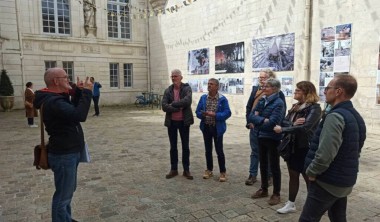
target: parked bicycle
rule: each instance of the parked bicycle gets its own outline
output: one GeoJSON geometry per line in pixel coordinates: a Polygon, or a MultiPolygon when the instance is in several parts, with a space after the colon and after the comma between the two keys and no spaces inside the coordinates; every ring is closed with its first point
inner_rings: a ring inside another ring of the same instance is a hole
{"type": "Polygon", "coordinates": [[[158,109],[159,108],[161,104],[161,100],[158,94],[151,92],[142,92],[142,95],[140,95],[136,96],[136,100],[135,103],[136,107],[142,108],[141,107],[151,106],[153,108],[155,105],[158,109]]]}

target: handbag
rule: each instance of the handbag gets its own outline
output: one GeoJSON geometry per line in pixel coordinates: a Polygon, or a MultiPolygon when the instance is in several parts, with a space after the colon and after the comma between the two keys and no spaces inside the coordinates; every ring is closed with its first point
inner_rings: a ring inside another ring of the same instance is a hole
{"type": "Polygon", "coordinates": [[[45,145],[44,135],[45,131],[44,133],[43,111],[43,105],[42,103],[40,110],[40,117],[41,137],[41,142],[40,144],[35,146],[34,151],[34,161],[33,165],[35,166],[37,170],[43,169],[45,170],[50,169],[48,162],[48,156],[47,149],[47,145],[45,145]]]}
{"type": "Polygon", "coordinates": [[[281,141],[281,143],[277,146],[277,150],[279,154],[284,160],[284,161],[288,161],[290,156],[291,150],[291,145],[290,147],[293,138],[292,134],[286,134],[281,141]]]}

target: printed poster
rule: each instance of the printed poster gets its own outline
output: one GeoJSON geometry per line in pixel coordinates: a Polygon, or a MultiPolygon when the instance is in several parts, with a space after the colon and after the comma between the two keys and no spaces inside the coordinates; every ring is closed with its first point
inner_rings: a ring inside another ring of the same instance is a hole
{"type": "Polygon", "coordinates": [[[188,72],[190,75],[197,74],[209,74],[209,49],[207,48],[202,48],[204,49],[200,49],[189,51],[188,54],[188,72]]]}
{"type": "Polygon", "coordinates": [[[253,39],[252,67],[253,71],[259,71],[265,69],[270,69],[274,71],[289,71],[294,70],[294,55],[295,37],[295,33],[286,34],[257,39],[253,39]]]}
{"type": "Polygon", "coordinates": [[[216,46],[215,49],[215,73],[217,74],[228,73],[244,73],[244,42],[237,42],[239,43],[227,44],[229,45],[216,46]]]}

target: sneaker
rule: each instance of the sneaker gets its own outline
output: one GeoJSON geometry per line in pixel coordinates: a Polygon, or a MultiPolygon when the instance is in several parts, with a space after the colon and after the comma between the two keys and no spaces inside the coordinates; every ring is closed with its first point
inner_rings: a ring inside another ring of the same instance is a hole
{"type": "Polygon", "coordinates": [[[213,177],[213,175],[212,171],[208,170],[205,170],[203,177],[203,179],[208,179],[212,177],[213,177]]]}
{"type": "Polygon", "coordinates": [[[176,170],[170,170],[170,172],[166,175],[166,179],[169,179],[174,177],[178,175],[178,171],[176,170]]]}
{"type": "Polygon", "coordinates": [[[246,185],[250,186],[254,184],[257,180],[256,176],[249,175],[249,176],[245,182],[245,186],[246,185]]]}
{"type": "Polygon", "coordinates": [[[296,207],[294,202],[288,201],[287,201],[284,206],[284,207],[281,208],[277,210],[277,213],[282,214],[284,214],[296,212],[296,207]]]}
{"type": "Polygon", "coordinates": [[[183,174],[184,177],[190,180],[193,180],[193,177],[189,171],[184,171],[183,174]]]}
{"type": "Polygon", "coordinates": [[[280,203],[280,195],[276,194],[273,194],[270,198],[270,200],[268,202],[269,205],[276,205],[280,203]]]}
{"type": "Polygon", "coordinates": [[[39,126],[34,124],[33,125],[29,125],[30,128],[37,128],[39,126]]]}
{"type": "Polygon", "coordinates": [[[251,196],[252,199],[256,199],[261,198],[268,197],[268,191],[266,190],[264,190],[261,188],[253,194],[251,196]]]}
{"type": "Polygon", "coordinates": [[[221,173],[220,174],[219,181],[221,182],[225,182],[227,180],[226,175],[226,174],[227,173],[223,172],[221,173]]]}

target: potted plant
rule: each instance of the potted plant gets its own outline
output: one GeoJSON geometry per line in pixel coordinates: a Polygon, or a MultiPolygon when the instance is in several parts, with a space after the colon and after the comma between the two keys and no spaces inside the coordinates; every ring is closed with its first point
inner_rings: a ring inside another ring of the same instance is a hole
{"type": "Polygon", "coordinates": [[[9,111],[13,108],[14,102],[14,89],[11,81],[10,80],[6,70],[4,68],[2,71],[1,69],[0,84],[0,104],[4,111],[9,111]]]}

